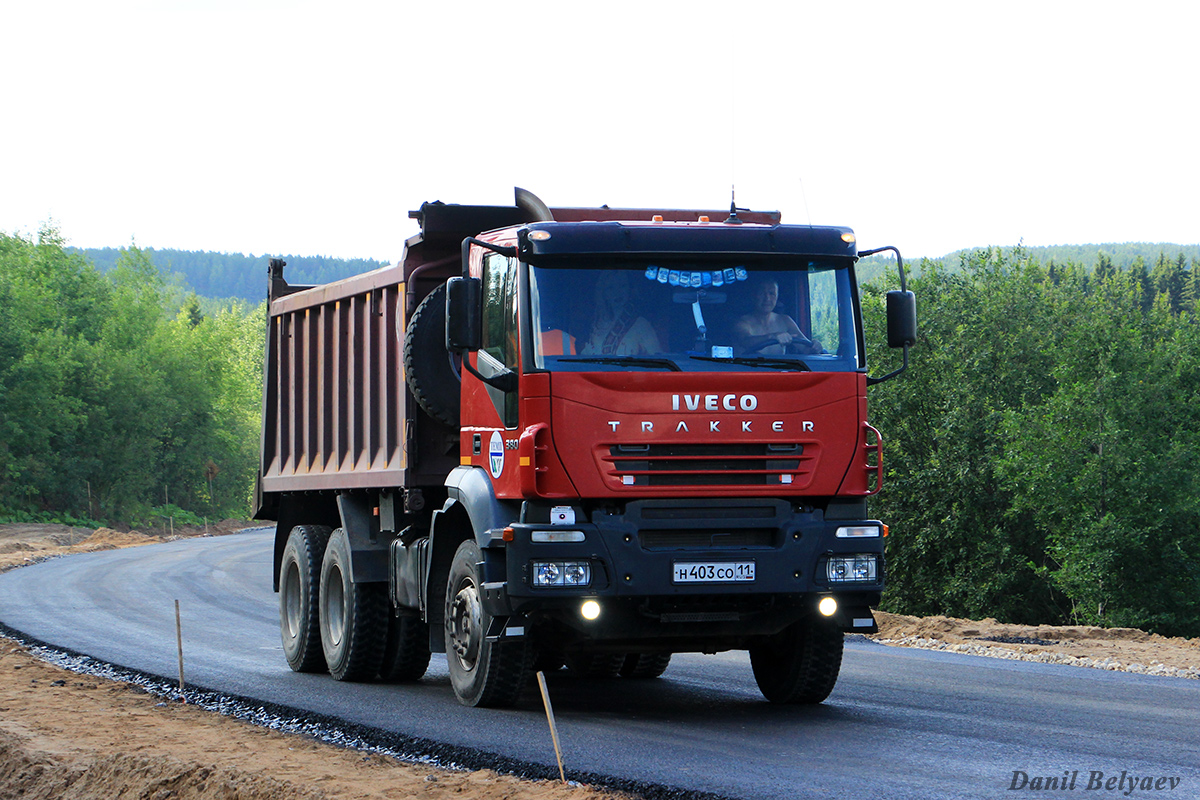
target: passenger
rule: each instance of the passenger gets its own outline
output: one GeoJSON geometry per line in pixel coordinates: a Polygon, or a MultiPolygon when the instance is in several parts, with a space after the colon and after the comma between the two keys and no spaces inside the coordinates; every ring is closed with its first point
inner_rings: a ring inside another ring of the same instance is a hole
{"type": "Polygon", "coordinates": [[[595,304],[592,328],[582,347],[582,354],[599,355],[634,355],[657,354],[662,350],[655,330],[645,318],[635,314],[628,273],[618,270],[604,272],[597,280],[594,297],[595,304]]]}
{"type": "Polygon", "coordinates": [[[789,352],[804,354],[823,353],[824,349],[818,340],[811,340],[804,336],[796,322],[789,316],[775,311],[778,302],[779,290],[777,281],[771,278],[763,277],[754,286],[754,310],[740,318],[734,328],[742,353],[781,354],[789,352]]]}

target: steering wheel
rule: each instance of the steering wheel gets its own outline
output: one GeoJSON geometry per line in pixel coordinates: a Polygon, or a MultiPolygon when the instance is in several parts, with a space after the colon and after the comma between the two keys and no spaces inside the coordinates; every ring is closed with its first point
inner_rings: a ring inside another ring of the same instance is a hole
{"type": "MultiPolygon", "coordinates": [[[[794,337],[792,341],[785,344],[780,342],[776,339],[770,338],[749,347],[743,351],[743,355],[751,355],[773,346],[782,346],[784,354],[804,354],[800,348],[803,346],[814,347],[814,341],[799,342],[794,337]]],[[[824,352],[823,347],[813,351],[816,353],[824,352]]]]}
{"type": "Polygon", "coordinates": [[[742,351],[744,355],[749,355],[757,353],[769,347],[778,346],[782,346],[784,353],[788,353],[788,348],[796,344],[795,340],[786,344],[778,341],[772,334],[770,338],[766,339],[742,351]]]}

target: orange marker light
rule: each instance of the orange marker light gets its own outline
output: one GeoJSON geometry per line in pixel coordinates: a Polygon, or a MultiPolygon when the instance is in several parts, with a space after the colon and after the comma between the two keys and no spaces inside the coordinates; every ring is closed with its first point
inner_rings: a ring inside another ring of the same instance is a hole
{"type": "Polygon", "coordinates": [[[708,223],[710,222],[710,218],[706,215],[701,215],[698,220],[701,223],[708,223]]]}
{"type": "Polygon", "coordinates": [[[652,222],[659,223],[664,221],[663,215],[657,214],[652,216],[652,222]]]}
{"type": "Polygon", "coordinates": [[[514,542],[514,530],[510,527],[506,527],[502,533],[502,540],[506,542],[514,542]]]}

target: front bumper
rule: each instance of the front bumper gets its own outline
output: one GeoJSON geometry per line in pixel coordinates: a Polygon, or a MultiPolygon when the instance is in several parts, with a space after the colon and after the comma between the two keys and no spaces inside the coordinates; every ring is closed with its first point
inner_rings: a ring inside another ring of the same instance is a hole
{"type": "Polygon", "coordinates": [[[591,637],[645,637],[695,633],[699,624],[715,635],[776,632],[792,622],[814,614],[820,598],[833,596],[840,607],[833,619],[847,631],[874,632],[869,606],[878,605],[884,582],[883,525],[873,520],[826,520],[821,509],[798,507],[783,499],[639,500],[585,515],[582,509],[572,512],[575,522],[558,525],[532,520],[510,525],[503,548],[503,579],[485,584],[484,599],[490,614],[550,618],[591,637]],[[587,585],[537,586],[538,565],[549,563],[588,564],[591,576],[587,585]],[[606,610],[599,621],[583,620],[578,611],[584,599],[596,599],[606,610]],[[681,564],[718,566],[694,581],[680,579],[681,564]],[[878,537],[840,538],[837,529],[878,527],[878,537]],[[581,531],[582,541],[534,541],[549,532],[581,531]],[[742,565],[739,581],[704,580],[720,573],[737,578],[736,565],[742,565]],[[844,564],[867,563],[872,567],[847,574],[844,564]],[[828,565],[831,558],[840,567],[831,571],[828,565]],[[744,579],[751,564],[753,580],[744,579]]]}

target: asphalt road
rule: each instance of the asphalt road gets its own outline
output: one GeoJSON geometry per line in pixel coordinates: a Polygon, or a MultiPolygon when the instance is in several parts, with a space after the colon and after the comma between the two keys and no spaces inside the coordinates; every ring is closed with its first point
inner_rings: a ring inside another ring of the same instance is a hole
{"type": "MultiPolygon", "coordinates": [[[[840,680],[829,701],[815,708],[775,707],[761,699],[745,654],[677,655],[663,678],[655,681],[585,681],[561,672],[549,678],[567,769],[740,798],[991,798],[1046,795],[1034,779],[1067,779],[1067,788],[1048,791],[1055,796],[1200,798],[1200,682],[883,646],[860,639],[848,642],[840,680]]],[[[50,644],[172,679],[177,674],[174,599],[181,603],[188,683],[347,720],[358,724],[545,765],[554,765],[554,754],[537,690],[532,686],[518,708],[507,710],[468,709],[455,702],[440,654],[422,682],[406,686],[338,683],[326,676],[294,674],[288,669],[279,644],[276,597],[271,590],[271,533],[258,532],[66,557],[0,574],[0,622],[50,644]]]]}

